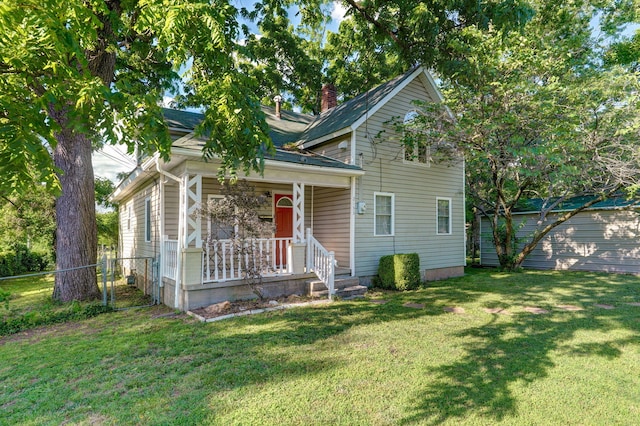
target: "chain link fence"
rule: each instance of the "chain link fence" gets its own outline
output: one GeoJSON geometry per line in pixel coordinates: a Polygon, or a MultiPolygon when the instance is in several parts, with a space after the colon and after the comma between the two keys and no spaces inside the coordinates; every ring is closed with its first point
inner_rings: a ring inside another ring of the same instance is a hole
{"type": "Polygon", "coordinates": [[[137,307],[144,307],[161,303],[160,297],[158,259],[151,257],[133,257],[127,258],[109,257],[116,252],[105,252],[98,259],[98,263],[60,270],[23,274],[14,276],[0,277],[0,302],[7,304],[25,311],[36,309],[42,305],[50,305],[54,290],[55,274],[68,271],[89,268],[95,268],[99,286],[102,293],[102,304],[117,309],[127,309],[137,307]]]}

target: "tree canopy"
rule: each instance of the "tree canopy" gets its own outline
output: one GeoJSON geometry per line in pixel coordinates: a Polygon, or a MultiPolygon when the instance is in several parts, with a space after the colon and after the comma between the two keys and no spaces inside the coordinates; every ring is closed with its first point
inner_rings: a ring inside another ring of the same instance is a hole
{"type": "Polygon", "coordinates": [[[639,132],[640,85],[637,74],[603,60],[607,48],[595,37],[590,25],[595,15],[602,12],[602,5],[588,2],[560,3],[538,2],[533,19],[520,32],[491,28],[485,32],[473,26],[463,30],[460,40],[466,40],[453,51],[462,58],[457,69],[443,79],[446,108],[436,105],[424,105],[418,118],[406,134],[405,144],[423,143],[431,145],[433,154],[446,159],[452,158],[450,151],[461,152],[466,161],[468,199],[481,213],[490,219],[492,236],[501,265],[509,269],[518,268],[541,239],[553,228],[589,206],[638,183],[640,176],[640,154],[637,147],[639,132]],[[543,198],[535,231],[520,241],[517,237],[518,225],[511,214],[528,198],[543,198]],[[566,198],[579,195],[592,195],[585,203],[574,210],[552,218],[550,212],[566,198]]]}
{"type": "MultiPolygon", "coordinates": [[[[60,189],[57,201],[57,268],[62,270],[95,264],[97,242],[91,150],[105,143],[126,143],[131,153],[137,147],[144,152],[158,152],[166,158],[170,148],[170,139],[158,103],[167,90],[176,90],[179,84],[185,85],[180,105],[205,107],[205,117],[196,132],[209,136],[202,153],[206,157],[219,156],[222,170],[232,174],[239,170],[260,169],[263,151],[271,145],[251,80],[237,70],[234,60],[238,32],[237,11],[227,0],[69,0],[62,4],[56,0],[1,0],[0,8],[0,173],[7,178],[0,181],[0,189],[8,193],[41,181],[60,189]],[[188,62],[189,70],[184,76],[178,73],[188,62]]],[[[56,274],[54,297],[64,300],[93,298],[98,295],[94,268],[56,274]]]]}
{"type": "MultiPolygon", "coordinates": [[[[325,56],[320,30],[326,22],[330,3],[325,0],[262,0],[249,9],[238,10],[229,0],[67,0],[0,0],[0,173],[5,177],[0,183],[2,193],[28,188],[34,181],[58,189],[56,235],[57,269],[62,270],[95,264],[96,242],[94,181],[90,151],[106,143],[125,143],[130,151],[158,152],[166,159],[171,143],[158,103],[167,91],[180,92],[178,106],[204,108],[204,119],[195,132],[206,137],[203,156],[220,158],[222,172],[234,176],[238,171],[262,168],[264,152],[271,146],[259,101],[281,89],[291,94],[291,101],[310,111],[315,111],[318,86],[322,80],[318,73],[346,83],[348,73],[364,76],[348,91],[366,90],[393,72],[415,63],[438,64],[461,29],[472,26],[484,29],[517,26],[528,19],[530,10],[526,3],[512,0],[477,2],[463,0],[430,2],[406,1],[343,1],[354,21],[341,26],[341,34],[329,38],[331,59],[325,56]],[[239,22],[239,12],[246,19],[254,19],[265,38],[250,37],[239,22]],[[287,10],[296,6],[301,22],[292,33],[287,10]],[[248,41],[244,46],[237,41],[242,30],[248,41]],[[379,61],[385,51],[389,60],[379,61]]],[[[53,297],[63,300],[97,297],[96,273],[89,268],[58,273],[53,297]]]]}

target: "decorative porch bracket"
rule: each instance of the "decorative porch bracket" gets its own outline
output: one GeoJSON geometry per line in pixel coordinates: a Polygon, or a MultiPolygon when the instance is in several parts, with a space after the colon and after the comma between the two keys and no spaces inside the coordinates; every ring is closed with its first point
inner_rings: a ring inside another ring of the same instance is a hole
{"type": "Polygon", "coordinates": [[[293,243],[305,243],[304,215],[304,183],[293,182],[293,187],[293,243]]]}
{"type": "Polygon", "coordinates": [[[183,210],[184,214],[183,221],[185,227],[184,232],[184,247],[187,248],[193,242],[196,248],[202,248],[201,225],[201,218],[194,215],[199,206],[202,199],[202,176],[198,174],[190,178],[189,175],[184,176],[182,184],[183,192],[183,210]]]}

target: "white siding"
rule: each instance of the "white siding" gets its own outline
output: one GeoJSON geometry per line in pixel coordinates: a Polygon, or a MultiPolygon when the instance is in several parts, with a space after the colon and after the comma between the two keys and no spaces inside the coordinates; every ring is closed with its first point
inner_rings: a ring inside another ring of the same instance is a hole
{"type": "Polygon", "coordinates": [[[128,258],[131,257],[156,257],[160,251],[160,244],[159,191],[159,186],[156,181],[152,181],[135,193],[133,197],[127,199],[120,203],[120,257],[128,258]],[[145,201],[148,197],[151,202],[151,241],[145,241],[145,201]],[[129,209],[131,209],[131,217],[129,223],[129,209]]]}
{"type": "MultiPolygon", "coordinates": [[[[552,230],[538,245],[534,251],[528,256],[523,265],[526,268],[541,269],[598,271],[640,274],[640,216],[636,211],[602,210],[582,212],[552,230]]],[[[497,258],[491,238],[491,230],[487,219],[483,219],[481,239],[481,264],[488,266],[498,266],[497,258]]],[[[534,230],[535,222],[533,216],[516,216],[516,222],[527,221],[517,235],[523,239],[534,230]]]]}
{"type": "Polygon", "coordinates": [[[356,273],[360,276],[376,275],[380,257],[387,254],[417,252],[420,256],[421,269],[433,269],[465,266],[464,223],[464,172],[462,163],[451,166],[431,164],[429,168],[422,164],[408,164],[404,162],[402,148],[386,122],[393,117],[402,117],[415,107],[412,100],[429,100],[427,92],[419,79],[415,79],[409,84],[356,131],[357,155],[362,154],[363,167],[367,174],[357,180],[356,201],[364,201],[367,206],[366,213],[356,216],[356,273]],[[395,236],[374,236],[374,217],[373,206],[375,192],[393,193],[395,197],[395,236]],[[436,224],[436,197],[452,198],[452,233],[448,235],[437,235],[436,224]],[[384,129],[383,138],[375,138],[384,129]]]}

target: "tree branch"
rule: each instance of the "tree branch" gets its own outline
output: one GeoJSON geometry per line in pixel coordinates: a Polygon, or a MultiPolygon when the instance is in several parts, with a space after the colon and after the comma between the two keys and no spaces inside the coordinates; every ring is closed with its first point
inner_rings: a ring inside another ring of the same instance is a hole
{"type": "Polygon", "coordinates": [[[403,52],[408,52],[410,47],[407,42],[403,41],[398,37],[396,32],[386,26],[372,15],[367,9],[362,6],[355,0],[345,0],[347,4],[348,4],[355,10],[367,21],[374,25],[374,27],[391,38],[398,46],[403,52]]]}

